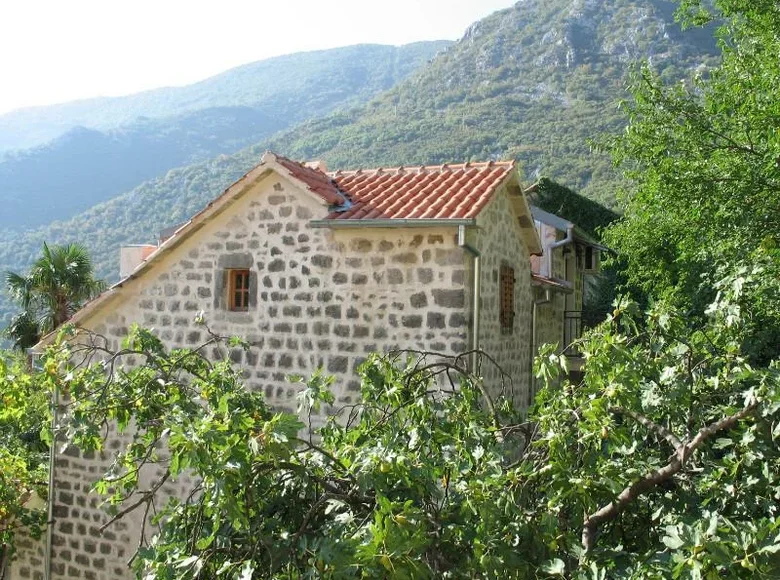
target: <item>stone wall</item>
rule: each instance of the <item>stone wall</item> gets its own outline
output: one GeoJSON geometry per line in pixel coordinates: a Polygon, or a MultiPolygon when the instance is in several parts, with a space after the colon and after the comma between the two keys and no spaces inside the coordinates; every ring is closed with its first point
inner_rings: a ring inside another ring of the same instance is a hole
{"type": "MultiPolygon", "coordinates": [[[[537,305],[536,340],[537,349],[543,345],[550,343],[558,344],[559,353],[563,348],[564,321],[565,299],[564,295],[559,292],[552,292],[550,298],[550,302],[537,305]]],[[[544,290],[539,288],[535,291],[537,300],[544,300],[544,290]]]]}
{"type": "MultiPolygon", "coordinates": [[[[260,183],[137,279],[127,283],[118,296],[83,322],[86,327],[106,336],[115,350],[133,322],[153,328],[169,347],[197,347],[209,338],[194,318],[201,312],[213,333],[242,336],[253,344],[247,353],[236,348],[229,356],[245,368],[246,385],[263,392],[271,404],[281,409],[294,410],[297,388],[285,380],[288,374],[308,375],[320,366],[335,377],[336,406],[354,402],[360,386],[353,372],[369,353],[402,347],[456,354],[467,349],[469,320],[466,288],[470,258],[457,246],[455,228],[427,229],[413,228],[338,230],[311,227],[310,220],[324,217],[328,210],[319,201],[278,177],[260,183]],[[225,269],[250,268],[250,311],[234,312],[225,309],[225,269]]],[[[110,462],[110,456],[97,457],[70,451],[57,457],[53,577],[104,580],[132,577],[126,564],[138,541],[141,520],[127,517],[100,534],[99,528],[107,519],[88,489],[110,462]]],[[[37,570],[29,561],[41,547],[33,545],[22,551],[10,578],[34,578],[37,570]]],[[[112,439],[110,449],[119,449],[120,439],[112,439]]],[[[174,485],[169,492],[179,493],[174,485]]]]}
{"type": "Polygon", "coordinates": [[[524,408],[527,404],[530,381],[531,312],[532,300],[529,251],[523,240],[522,233],[517,219],[512,212],[508,195],[505,191],[500,191],[478,217],[478,232],[475,245],[482,255],[480,348],[494,358],[501,370],[484,359],[482,366],[482,373],[488,387],[497,395],[502,387],[502,372],[509,376],[509,381],[504,380],[504,391],[518,408],[524,408]],[[514,318],[511,330],[503,330],[500,321],[500,268],[505,265],[514,269],[514,318]]]}

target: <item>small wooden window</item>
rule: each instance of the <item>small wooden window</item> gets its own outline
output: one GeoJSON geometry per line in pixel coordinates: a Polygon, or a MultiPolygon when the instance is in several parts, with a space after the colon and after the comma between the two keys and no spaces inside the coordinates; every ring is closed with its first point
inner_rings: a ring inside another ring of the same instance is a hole
{"type": "Polygon", "coordinates": [[[501,266],[500,273],[500,317],[501,331],[507,333],[512,332],[515,313],[514,310],[514,286],[515,282],[514,269],[508,266],[501,266]]]}
{"type": "Polygon", "coordinates": [[[586,246],[584,253],[584,271],[589,272],[597,272],[599,268],[599,253],[596,249],[591,246],[586,246]]]}
{"type": "Polygon", "coordinates": [[[233,311],[244,311],[248,310],[249,304],[250,275],[248,269],[234,269],[229,271],[228,295],[229,309],[233,311]]]}

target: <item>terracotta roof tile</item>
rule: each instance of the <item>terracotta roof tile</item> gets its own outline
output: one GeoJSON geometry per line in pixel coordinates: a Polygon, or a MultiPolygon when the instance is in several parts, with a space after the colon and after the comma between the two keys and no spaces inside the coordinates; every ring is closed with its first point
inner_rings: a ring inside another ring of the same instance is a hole
{"type": "Polygon", "coordinates": [[[291,175],[306,185],[309,190],[323,198],[327,202],[334,205],[340,205],[344,203],[344,198],[339,192],[337,187],[327,174],[317,169],[289,159],[279,155],[274,155],[274,160],[287,170],[291,175]]]}
{"type": "Polygon", "coordinates": [[[514,161],[494,162],[435,166],[384,168],[370,170],[340,171],[328,174],[334,187],[349,199],[351,205],[345,206],[343,211],[332,211],[327,218],[335,220],[386,219],[468,219],[476,217],[489,201],[498,187],[515,169],[514,161]]]}

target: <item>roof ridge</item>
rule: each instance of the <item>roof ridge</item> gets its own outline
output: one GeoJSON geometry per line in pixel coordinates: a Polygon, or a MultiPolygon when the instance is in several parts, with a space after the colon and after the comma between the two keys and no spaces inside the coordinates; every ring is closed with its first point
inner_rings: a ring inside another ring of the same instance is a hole
{"type": "Polygon", "coordinates": [[[493,160],[478,162],[467,161],[460,163],[445,163],[437,165],[402,165],[391,167],[358,168],[351,170],[340,169],[326,172],[326,175],[332,178],[349,176],[363,174],[386,174],[411,172],[422,173],[432,172],[455,171],[466,169],[481,169],[499,167],[514,167],[516,164],[516,160],[510,159],[494,161],[493,160]]]}

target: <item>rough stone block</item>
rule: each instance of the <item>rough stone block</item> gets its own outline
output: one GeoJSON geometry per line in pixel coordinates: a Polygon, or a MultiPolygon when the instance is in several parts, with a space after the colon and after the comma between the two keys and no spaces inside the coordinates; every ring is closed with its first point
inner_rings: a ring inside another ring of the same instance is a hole
{"type": "Polygon", "coordinates": [[[427,327],[433,329],[441,329],[446,328],[446,318],[444,314],[436,312],[429,312],[427,315],[427,327]]]}
{"type": "Polygon", "coordinates": [[[276,259],[268,264],[268,268],[269,272],[280,272],[285,270],[286,266],[285,262],[281,259],[276,259]]]}
{"type": "Polygon", "coordinates": [[[451,314],[448,322],[448,326],[454,328],[460,328],[466,326],[468,321],[467,320],[463,313],[456,312],[451,314]]]}
{"type": "Polygon", "coordinates": [[[335,373],[344,373],[348,371],[348,364],[349,358],[342,356],[334,356],[329,359],[327,368],[328,372],[335,373]]]}
{"type": "Polygon", "coordinates": [[[295,305],[287,305],[283,307],[283,315],[296,318],[300,317],[302,313],[302,307],[295,305]]]}
{"type": "Polygon", "coordinates": [[[401,317],[402,323],[404,327],[411,328],[420,328],[422,325],[422,316],[418,315],[406,315],[401,317]]]}
{"type": "Polygon", "coordinates": [[[441,289],[435,289],[432,291],[435,304],[439,306],[450,308],[464,308],[465,304],[465,291],[462,289],[449,290],[441,289]]]}
{"type": "Polygon", "coordinates": [[[399,269],[395,268],[387,269],[387,277],[388,283],[393,284],[399,284],[403,283],[404,279],[403,272],[399,269]]]}
{"type": "Polygon", "coordinates": [[[458,248],[451,249],[436,249],[435,254],[435,259],[436,263],[442,266],[462,265],[464,262],[463,252],[458,248]]]}
{"type": "Polygon", "coordinates": [[[331,268],[333,263],[333,259],[331,256],[321,255],[313,255],[311,258],[311,263],[315,266],[321,268],[331,268]]]}
{"type": "Polygon", "coordinates": [[[393,256],[392,261],[396,263],[411,264],[416,264],[418,260],[418,255],[413,252],[406,252],[408,253],[398,254],[393,256]]]}
{"type": "Polygon", "coordinates": [[[422,308],[427,307],[428,303],[427,296],[425,292],[421,292],[410,295],[410,303],[412,307],[417,308],[422,308]]]}

